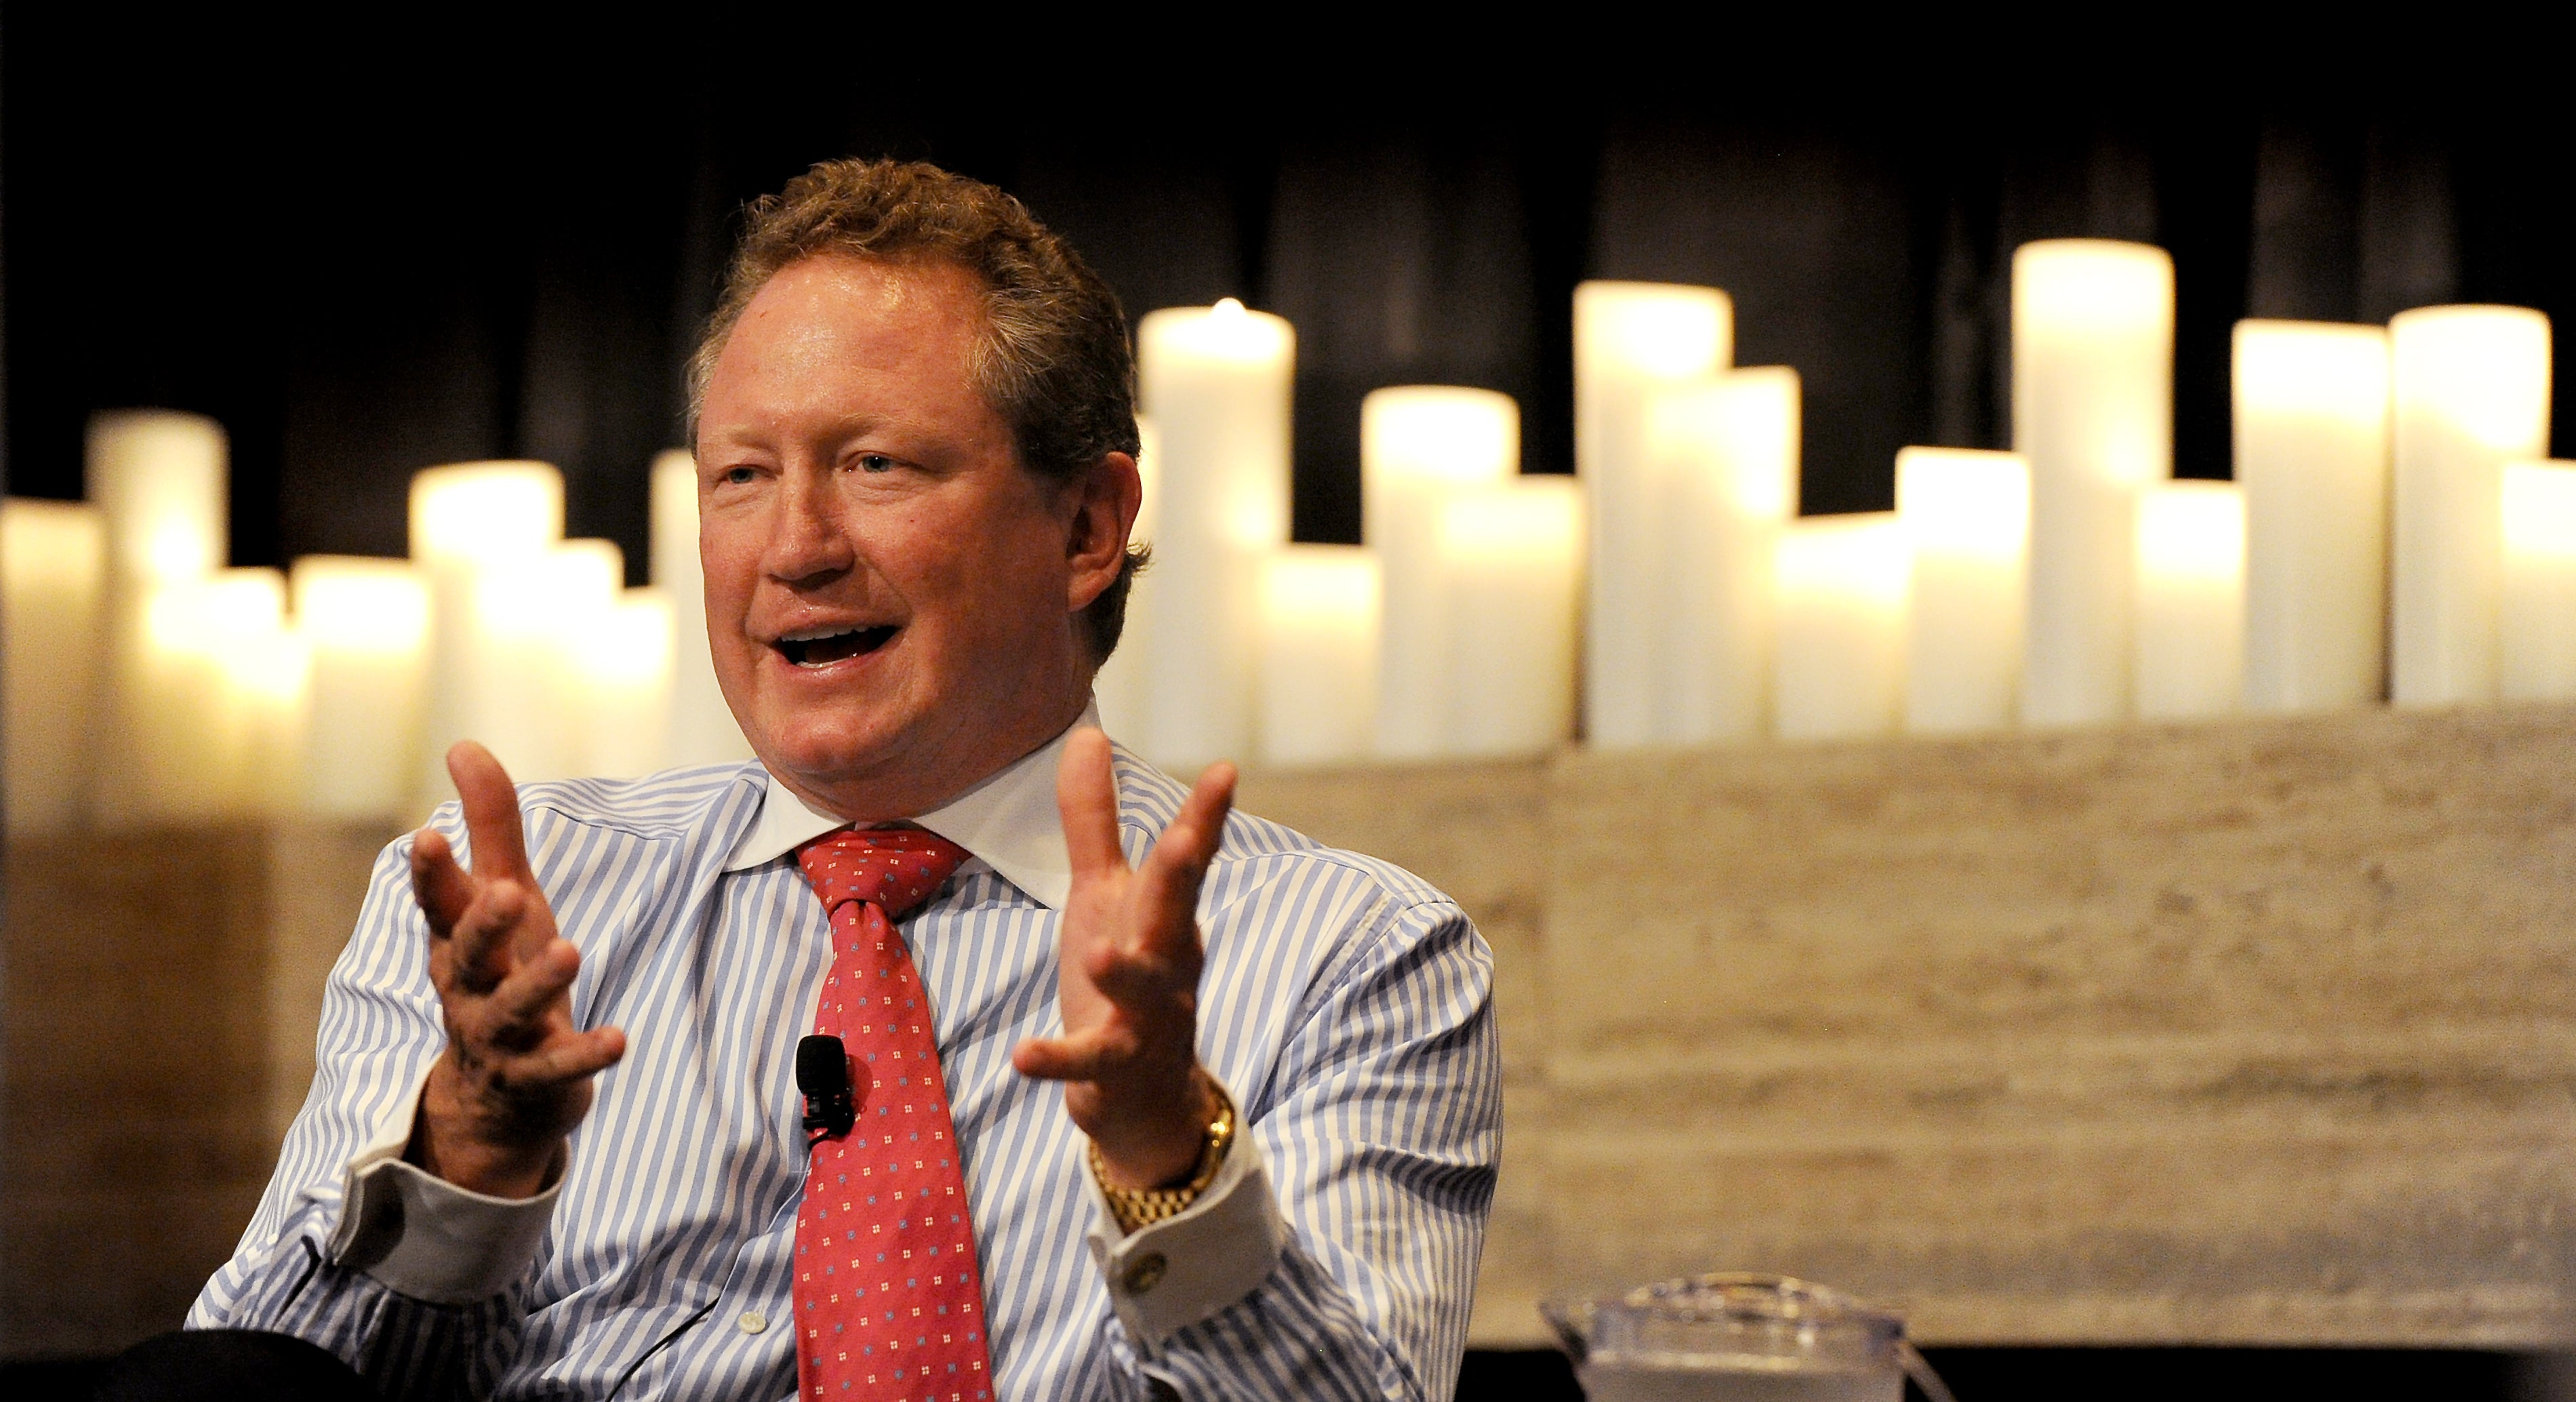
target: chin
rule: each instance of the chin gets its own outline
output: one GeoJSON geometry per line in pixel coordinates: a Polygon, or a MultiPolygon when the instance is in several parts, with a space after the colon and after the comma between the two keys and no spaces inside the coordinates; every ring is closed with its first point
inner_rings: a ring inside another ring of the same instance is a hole
{"type": "Polygon", "coordinates": [[[769,746],[754,746],[767,758],[810,782],[822,785],[880,772],[898,760],[904,747],[901,727],[833,717],[783,725],[773,730],[769,746]]]}

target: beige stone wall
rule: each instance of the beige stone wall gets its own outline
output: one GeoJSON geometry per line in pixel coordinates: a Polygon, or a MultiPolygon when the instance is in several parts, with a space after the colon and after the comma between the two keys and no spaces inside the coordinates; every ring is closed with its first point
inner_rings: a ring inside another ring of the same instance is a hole
{"type": "Polygon", "coordinates": [[[1343,847],[1381,857],[1433,880],[1468,912],[1495,951],[1495,1000],[1503,1047],[1505,1119],[1504,1165],[1497,1191],[1472,1329],[1479,1339],[1513,1341],[1533,1336],[1539,1285],[1554,1278],[1544,1181],[1548,1118],[1543,942],[1550,773],[1544,764],[1528,763],[1397,766],[1325,773],[1249,775],[1238,796],[1243,807],[1343,847]]]}
{"type": "Polygon", "coordinates": [[[207,1275],[229,1255],[271,1170],[279,1140],[310,1079],[322,981],[355,919],[370,861],[388,835],[370,828],[244,825],[11,839],[5,863],[5,1119],[0,1119],[0,1358],[101,1354],[177,1324],[207,1275]]]}
{"type": "MultiPolygon", "coordinates": [[[[1484,1343],[1535,1341],[1541,1293],[1723,1267],[1798,1272],[1903,1305],[1930,1341],[2526,1344],[2568,1339],[2576,1190],[2576,707],[2219,723],[1957,741],[1791,746],[1249,776],[1246,807],[1417,870],[1457,896],[1494,944],[1506,1080],[1506,1154],[1474,1327],[1484,1343]]],[[[314,1006],[384,833],[295,826],[12,841],[7,854],[7,1135],[0,1179],[0,1356],[94,1352],[170,1325],[240,1231],[309,1074],[314,1006]]]]}
{"type": "Polygon", "coordinates": [[[1451,790],[1465,776],[1387,770],[1250,783],[1246,803],[1330,840],[1374,845],[1444,885],[1496,930],[1500,1011],[1513,1066],[1504,1176],[1475,1327],[1487,1342],[1537,1337],[1533,1295],[1720,1267],[1798,1272],[1901,1305],[1930,1341],[2521,1344],[2566,1337],[2576,1189],[2576,711],[2556,708],[2149,727],[1950,742],[1883,742],[1560,758],[1528,816],[1478,818],[1451,790]]]}

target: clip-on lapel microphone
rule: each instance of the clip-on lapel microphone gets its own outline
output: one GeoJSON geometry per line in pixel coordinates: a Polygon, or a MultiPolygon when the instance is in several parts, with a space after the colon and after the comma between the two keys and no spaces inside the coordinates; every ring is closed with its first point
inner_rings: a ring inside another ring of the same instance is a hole
{"type": "Polygon", "coordinates": [[[838,1036],[818,1034],[802,1037],[797,1048],[795,1073],[798,1087],[804,1098],[803,1126],[810,1139],[847,1135],[855,1122],[855,1105],[847,1052],[838,1036]]]}

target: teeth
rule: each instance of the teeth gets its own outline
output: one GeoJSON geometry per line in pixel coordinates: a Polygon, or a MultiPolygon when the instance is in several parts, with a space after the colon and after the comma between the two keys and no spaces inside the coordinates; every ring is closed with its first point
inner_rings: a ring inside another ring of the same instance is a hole
{"type": "Polygon", "coordinates": [[[836,627],[815,627],[790,631],[781,635],[775,645],[780,654],[795,666],[819,668],[873,652],[888,641],[898,630],[897,625],[878,624],[836,627]]]}

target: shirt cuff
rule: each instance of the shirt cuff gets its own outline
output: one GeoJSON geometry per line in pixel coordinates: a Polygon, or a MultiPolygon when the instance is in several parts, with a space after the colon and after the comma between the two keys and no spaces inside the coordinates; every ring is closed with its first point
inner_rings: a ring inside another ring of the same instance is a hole
{"type": "Polygon", "coordinates": [[[1249,1133],[1238,1131],[1216,1176],[1187,1210],[1129,1233],[1123,1232],[1094,1176],[1087,1170],[1081,1175],[1094,1207],[1094,1222],[1087,1234],[1089,1248],[1107,1283],[1115,1311],[1131,1336],[1150,1352],[1171,1334],[1214,1315],[1257,1289],[1275,1269],[1288,1235],[1257,1144],[1249,1133]]]}
{"type": "Polygon", "coordinates": [[[430,1069],[426,1069],[343,1170],[343,1212],[332,1234],[329,1256],[334,1263],[360,1270],[398,1294],[433,1304],[464,1305],[488,1299],[516,1285],[534,1260],[564,1176],[561,1158],[548,1173],[546,1189],[523,1201],[500,1198],[463,1189],[402,1160],[414,1134],[418,1105],[430,1069]]]}

